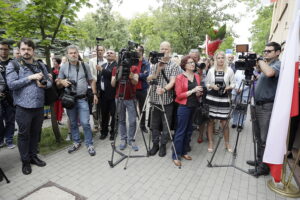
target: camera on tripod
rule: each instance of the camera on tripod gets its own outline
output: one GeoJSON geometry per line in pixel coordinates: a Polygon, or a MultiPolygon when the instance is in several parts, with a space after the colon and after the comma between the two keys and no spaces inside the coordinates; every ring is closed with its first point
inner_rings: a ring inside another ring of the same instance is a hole
{"type": "Polygon", "coordinates": [[[137,52],[136,51],[137,46],[138,48],[138,43],[136,43],[132,41],[128,41],[128,46],[127,48],[123,48],[119,53],[119,59],[118,64],[119,68],[117,76],[117,80],[123,79],[127,80],[129,76],[131,66],[136,65],[138,65],[139,60],[139,56],[137,52]]]}
{"type": "Polygon", "coordinates": [[[164,53],[160,53],[156,51],[151,51],[149,54],[150,62],[153,64],[157,64],[159,62],[160,58],[164,57],[164,53]]]}
{"type": "Polygon", "coordinates": [[[249,45],[247,44],[243,44],[241,45],[236,45],[236,52],[238,53],[242,53],[238,58],[239,60],[235,62],[235,66],[236,70],[244,70],[245,72],[245,79],[247,80],[251,80],[251,76],[253,75],[254,68],[256,65],[257,60],[257,56],[256,53],[251,53],[247,50],[249,50],[249,45]]]}

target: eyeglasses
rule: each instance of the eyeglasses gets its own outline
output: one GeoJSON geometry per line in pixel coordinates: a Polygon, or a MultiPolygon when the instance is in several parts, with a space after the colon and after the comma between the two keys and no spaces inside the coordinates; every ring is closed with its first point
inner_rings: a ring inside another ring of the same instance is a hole
{"type": "Polygon", "coordinates": [[[187,62],[187,64],[195,64],[195,62],[187,62]]]}
{"type": "Polygon", "coordinates": [[[4,48],[0,48],[0,51],[9,51],[9,49],[4,48]]]}
{"type": "Polygon", "coordinates": [[[274,50],[264,50],[263,53],[271,53],[272,51],[276,51],[274,50]]]}

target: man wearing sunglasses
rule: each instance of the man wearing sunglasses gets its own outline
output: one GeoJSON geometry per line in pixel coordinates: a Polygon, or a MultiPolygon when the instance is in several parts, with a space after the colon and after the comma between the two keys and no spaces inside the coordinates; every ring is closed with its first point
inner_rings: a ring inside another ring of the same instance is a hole
{"type": "Polygon", "coordinates": [[[274,100],[276,92],[280,69],[281,62],[279,60],[279,56],[281,52],[281,47],[278,43],[274,42],[270,42],[265,46],[265,50],[263,52],[263,59],[262,57],[258,59],[257,64],[258,70],[260,70],[261,74],[258,79],[257,83],[255,87],[254,97],[255,105],[255,120],[253,120],[253,126],[255,135],[257,139],[257,161],[247,161],[247,164],[253,166],[257,165],[257,171],[254,169],[250,169],[249,173],[255,176],[265,175],[269,174],[269,170],[268,166],[264,163],[262,161],[263,156],[265,148],[269,125],[273,107],[274,100]]]}

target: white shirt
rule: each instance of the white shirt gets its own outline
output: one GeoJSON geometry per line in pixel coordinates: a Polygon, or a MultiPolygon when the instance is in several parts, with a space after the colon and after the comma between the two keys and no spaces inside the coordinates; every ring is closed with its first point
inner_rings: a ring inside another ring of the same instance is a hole
{"type": "MultiPolygon", "coordinates": [[[[97,81],[97,71],[96,67],[97,63],[96,65],[97,61],[97,57],[90,59],[89,62],[90,70],[93,77],[93,79],[97,81]]],[[[103,60],[99,60],[98,63],[99,66],[101,66],[106,63],[107,63],[107,61],[104,57],[103,60]]]]}

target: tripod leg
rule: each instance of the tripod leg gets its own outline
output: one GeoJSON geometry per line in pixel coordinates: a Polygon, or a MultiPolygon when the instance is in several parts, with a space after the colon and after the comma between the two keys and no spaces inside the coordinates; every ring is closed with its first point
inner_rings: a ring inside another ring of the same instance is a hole
{"type": "Polygon", "coordinates": [[[0,176],[4,177],[4,179],[5,179],[7,183],[11,183],[10,182],[1,168],[0,169],[0,176]]]}
{"type": "Polygon", "coordinates": [[[216,148],[215,148],[212,156],[210,160],[209,162],[208,160],[208,165],[206,166],[211,167],[212,167],[212,162],[216,153],[222,139],[223,135],[221,134],[219,134],[218,142],[217,143],[216,148]]]}

